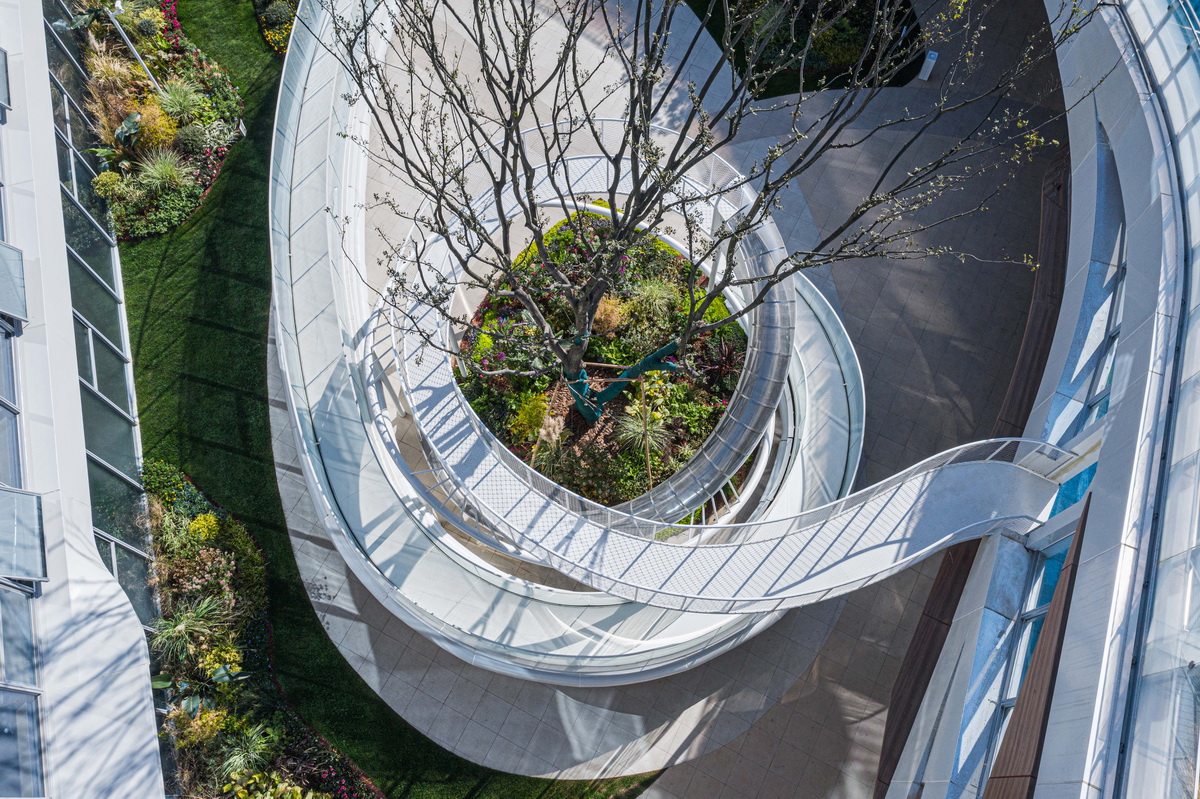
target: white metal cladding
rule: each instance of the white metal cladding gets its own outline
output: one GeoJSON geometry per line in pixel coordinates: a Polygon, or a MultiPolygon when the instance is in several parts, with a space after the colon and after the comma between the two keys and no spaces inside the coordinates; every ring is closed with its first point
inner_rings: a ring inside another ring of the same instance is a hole
{"type": "MultiPolygon", "coordinates": [[[[318,40],[329,21],[315,3],[303,3],[299,13],[309,24],[297,26],[284,70],[272,158],[271,215],[278,345],[305,475],[342,556],[368,588],[393,612],[460,657],[485,668],[558,683],[604,685],[648,679],[695,665],[761,629],[771,617],[706,615],[636,607],[602,594],[571,594],[518,585],[458,556],[445,545],[435,520],[381,466],[376,442],[364,431],[362,377],[350,356],[363,321],[339,308],[345,256],[336,220],[356,214],[352,190],[359,176],[347,174],[346,165],[356,160],[343,136],[354,122],[340,68],[318,40]]],[[[992,460],[940,469],[975,474],[975,482],[996,481],[996,494],[1020,493],[1025,482],[1044,495],[1050,483],[1038,477],[1034,444],[1021,453],[997,444],[975,457],[992,460]],[[1002,462],[1023,460],[1034,471],[1002,462]]],[[[960,538],[1010,527],[997,513],[1018,513],[1024,503],[1036,512],[1037,502],[1006,504],[993,497],[1001,512],[984,506],[970,490],[958,493],[940,481],[930,492],[975,524],[955,528],[960,538]]],[[[942,539],[924,550],[896,535],[890,542],[916,554],[909,558],[884,558],[872,567],[895,570],[949,542],[942,539]]],[[[613,594],[640,593],[681,607],[686,597],[613,581],[613,594]]],[[[827,591],[832,595],[879,578],[865,567],[855,581],[827,591]]],[[[860,430],[850,415],[850,446],[837,457],[853,459],[860,430]]],[[[696,610],[711,610],[723,600],[709,596],[692,602],[696,610]]],[[[857,384],[849,405],[862,405],[857,384]]],[[[1030,519],[1014,519],[1010,525],[1022,529],[1030,519]]],[[[597,572],[593,585],[613,580],[597,572]]],[[[586,552],[579,563],[593,565],[586,552]]]]}
{"type": "MultiPolygon", "coordinates": [[[[641,496],[617,508],[627,515],[673,520],[686,515],[709,500],[745,462],[757,446],[778,405],[788,373],[795,327],[796,297],[789,280],[772,287],[762,303],[748,315],[749,346],[737,391],[713,432],[685,466],[641,496]]],[[[631,164],[596,151],[618,152],[628,123],[622,120],[600,118],[578,134],[575,123],[562,123],[524,131],[521,135],[536,155],[557,159],[534,167],[529,189],[536,203],[568,212],[578,207],[566,194],[568,187],[573,196],[626,194],[632,186],[631,164]]],[[[713,230],[724,221],[735,218],[756,199],[742,177],[725,161],[714,154],[688,170],[666,197],[666,203],[691,215],[702,230],[713,230]]],[[[465,171],[466,196],[474,197],[474,214],[489,235],[498,232],[502,220],[514,218],[518,206],[510,183],[497,190],[490,182],[491,172],[480,165],[488,156],[482,153],[465,171]]],[[[443,238],[427,238],[415,230],[409,237],[420,239],[420,258],[402,258],[396,268],[410,280],[424,279],[429,286],[459,285],[463,268],[443,238]]],[[[768,277],[787,252],[775,225],[768,219],[737,245],[738,261],[733,267],[738,277],[768,277]]],[[[409,335],[430,336],[449,344],[444,316],[436,313],[421,320],[422,330],[414,330],[408,318],[403,325],[409,335]]],[[[752,301],[753,286],[733,289],[735,306],[752,301]]],[[[664,128],[652,127],[651,132],[669,142],[678,135],[664,128]]],[[[413,358],[424,358],[422,349],[410,349],[413,358]]]]}
{"type": "MultiPolygon", "coordinates": [[[[701,540],[709,529],[637,517],[591,502],[548,481],[510,453],[479,421],[456,386],[448,355],[425,345],[420,333],[410,332],[399,364],[412,413],[431,459],[473,501],[473,508],[498,535],[571,577],[606,592],[655,606],[716,613],[758,612],[798,606],[842,594],[881,579],[957,541],[1003,531],[1021,535],[1039,524],[1059,486],[1051,477],[1074,458],[1073,454],[1043,442],[1007,439],[970,444],[941,453],[877,485],[820,508],[797,515],[730,526],[739,544],[689,546],[657,540],[682,535],[701,540]]],[[[430,308],[419,322],[441,326],[442,316],[430,308]]]]}
{"type": "MultiPolygon", "coordinates": [[[[500,573],[462,555],[403,478],[391,476],[384,465],[392,458],[378,451],[359,403],[366,404],[350,349],[363,320],[340,307],[349,270],[337,221],[356,214],[354,164],[365,163],[366,155],[342,135],[355,128],[354,110],[347,106],[345,77],[333,56],[320,44],[329,24],[328,13],[315,2],[302,2],[283,70],[272,153],[270,205],[277,345],[303,472],[311,495],[341,556],[375,597],[402,620],[467,662],[501,673],[558,684],[601,686],[639,682],[684,670],[720,654],[771,625],[777,615],[714,616],[635,606],[615,596],[548,589],[500,573]]],[[[353,14],[353,0],[338,8],[353,14]]]]}

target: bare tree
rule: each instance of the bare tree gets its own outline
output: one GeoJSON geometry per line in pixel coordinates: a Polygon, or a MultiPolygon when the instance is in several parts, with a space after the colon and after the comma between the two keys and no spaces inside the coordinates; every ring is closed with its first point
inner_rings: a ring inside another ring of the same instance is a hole
{"type": "MultiPolygon", "coordinates": [[[[649,370],[690,369],[687,344],[697,336],[751,314],[798,270],[867,258],[914,259],[949,253],[949,249],[917,245],[916,235],[967,214],[988,200],[941,213],[942,202],[973,180],[1003,181],[1000,174],[1048,143],[1046,115],[1037,120],[1028,111],[1028,79],[1091,15],[1075,0],[1066,0],[1050,27],[1002,65],[983,45],[987,22],[1006,11],[999,0],[950,0],[917,20],[907,0],[472,0],[405,0],[376,7],[377,0],[366,0],[352,13],[335,14],[335,40],[326,44],[341,60],[374,121],[372,156],[423,200],[417,208],[398,195],[373,197],[415,235],[389,241],[383,258],[393,277],[388,299],[404,319],[413,307],[435,308],[458,333],[479,328],[453,297],[484,292],[519,305],[524,321],[516,331],[488,331],[525,357],[487,368],[466,358],[467,367],[486,374],[534,375],[558,372],[570,384],[580,413],[593,422],[631,379],[649,370]],[[687,271],[686,312],[677,326],[602,392],[589,386],[584,358],[602,300],[618,281],[627,254],[664,232],[674,235],[696,268],[687,271]],[[765,268],[747,269],[743,245],[780,210],[782,190],[832,151],[864,146],[882,131],[903,131],[908,138],[880,168],[872,190],[809,248],[775,253],[765,268]],[[880,118],[864,116],[928,49],[941,52],[940,76],[922,105],[880,118]],[[713,157],[768,116],[785,132],[740,174],[711,179],[713,157]],[[932,157],[912,163],[918,141],[952,117],[969,121],[932,157]],[[557,225],[592,243],[568,267],[554,257],[550,240],[557,225]],[[584,153],[603,168],[601,181],[583,187],[569,164],[584,153]],[[705,319],[714,301],[734,289],[745,299],[728,317],[705,319]]],[[[455,343],[426,333],[427,344],[455,353],[455,343]]]]}

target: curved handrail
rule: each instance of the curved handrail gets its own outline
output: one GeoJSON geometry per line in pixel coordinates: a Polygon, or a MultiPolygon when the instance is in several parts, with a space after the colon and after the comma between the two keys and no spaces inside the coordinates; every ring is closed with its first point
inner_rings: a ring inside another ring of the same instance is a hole
{"type": "MultiPolygon", "coordinates": [[[[710,499],[751,454],[775,410],[788,371],[796,298],[779,284],[752,313],[749,334],[751,344],[738,386],[727,410],[689,464],[642,495],[621,506],[636,516],[651,516],[658,519],[683,517],[710,499]]],[[[743,176],[721,157],[713,153],[681,175],[669,198],[672,203],[697,199],[690,209],[700,225],[714,228],[741,213],[756,197],[743,176]]],[[[575,195],[585,195],[621,185],[629,177],[626,161],[616,164],[595,152],[597,146],[578,146],[574,137],[552,136],[554,159],[532,169],[540,174],[532,191],[545,192],[544,184],[552,173],[566,172],[575,195]]],[[[463,269],[442,242],[463,232],[461,223],[452,223],[445,236],[436,236],[425,242],[420,261],[408,257],[421,233],[414,225],[400,251],[401,271],[412,269],[433,277],[434,284],[456,283],[463,269]]],[[[748,274],[772,275],[775,264],[771,256],[786,251],[781,237],[769,218],[737,244],[735,268],[748,274]]],[[[464,177],[465,193],[474,197],[473,212],[489,226],[498,226],[501,218],[511,214],[512,188],[504,188],[498,200],[488,172],[468,167],[464,177]]],[[[603,118],[588,121],[593,137],[582,137],[610,150],[619,149],[627,120],[603,118]]],[[[456,339],[443,316],[426,321],[422,338],[439,335],[441,347],[449,347],[456,339]]],[[[522,131],[521,136],[534,138],[534,146],[545,146],[546,137],[532,135],[573,123],[551,123],[522,131]]],[[[551,190],[538,205],[578,206],[574,200],[565,201],[551,190]]],[[[649,125],[652,133],[673,137],[680,134],[663,126],[649,125]]],[[[475,164],[486,159],[491,153],[478,154],[475,164]]],[[[753,295],[751,286],[741,291],[753,295]]],[[[420,302],[411,304],[420,311],[420,302]]]]}

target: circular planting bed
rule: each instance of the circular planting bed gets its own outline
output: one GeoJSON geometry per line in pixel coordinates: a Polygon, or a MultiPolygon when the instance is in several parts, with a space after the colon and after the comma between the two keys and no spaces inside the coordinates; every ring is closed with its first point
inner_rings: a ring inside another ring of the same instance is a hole
{"type": "MultiPolygon", "coordinates": [[[[526,463],[567,489],[604,505],[618,505],[642,494],[680,469],[711,433],[734,392],[745,358],[747,337],[736,321],[690,340],[686,356],[687,370],[646,372],[605,405],[601,420],[590,424],[576,409],[573,397],[554,360],[541,344],[519,301],[490,294],[476,307],[471,328],[462,341],[457,383],[475,411],[492,432],[526,463]],[[504,374],[504,370],[545,373],[536,376],[504,374]]],[[[621,267],[598,307],[584,359],[589,381],[597,392],[611,384],[625,369],[674,339],[689,307],[689,283],[699,299],[707,279],[684,255],[649,233],[619,256],[621,267]]],[[[566,275],[581,274],[590,260],[607,246],[608,219],[583,211],[553,228],[543,241],[555,266],[566,275]]],[[[533,289],[544,291],[538,305],[556,330],[570,330],[571,313],[534,246],[517,257],[513,267],[533,289]]],[[[720,298],[709,307],[704,320],[713,322],[730,314],[720,298]]],[[[501,279],[494,288],[506,288],[501,279]]]]}

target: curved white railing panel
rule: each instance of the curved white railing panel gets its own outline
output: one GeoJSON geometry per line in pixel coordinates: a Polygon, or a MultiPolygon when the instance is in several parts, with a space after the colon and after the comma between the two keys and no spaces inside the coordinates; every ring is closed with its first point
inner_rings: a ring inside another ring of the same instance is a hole
{"type": "Polygon", "coordinates": [[[317,39],[329,21],[315,4],[304,3],[284,68],[273,145],[270,203],[277,343],[305,479],[337,549],[358,578],[388,610],[459,658],[494,671],[558,684],[613,685],[647,680],[690,668],[729,649],[770,625],[778,616],[718,616],[672,612],[636,605],[611,596],[551,589],[493,571],[447,544],[445,532],[414,493],[392,479],[382,466],[363,411],[366,402],[353,356],[358,325],[345,310],[342,235],[334,221],[355,214],[355,181],[364,178],[354,169],[366,155],[339,134],[357,124],[344,99],[346,88],[339,68],[317,39]]]}
{"type": "MultiPolygon", "coordinates": [[[[511,454],[479,421],[456,386],[448,355],[427,345],[418,331],[402,338],[405,349],[399,363],[413,417],[432,461],[442,467],[493,530],[556,569],[595,588],[647,604],[708,612],[758,612],[798,606],[844,593],[883,578],[939,548],[1003,528],[1017,534],[1028,532],[1049,508],[1058,484],[1048,477],[1061,470],[1073,454],[1039,441],[1005,440],[968,445],[940,454],[886,481],[833,504],[789,518],[731,526],[741,544],[685,547],[662,540],[686,534],[690,527],[635,517],[588,501],[550,482],[511,454]]],[[[416,323],[440,324],[439,312],[429,309],[416,323]]]]}

